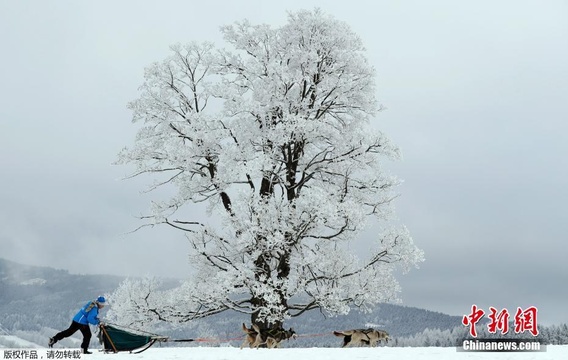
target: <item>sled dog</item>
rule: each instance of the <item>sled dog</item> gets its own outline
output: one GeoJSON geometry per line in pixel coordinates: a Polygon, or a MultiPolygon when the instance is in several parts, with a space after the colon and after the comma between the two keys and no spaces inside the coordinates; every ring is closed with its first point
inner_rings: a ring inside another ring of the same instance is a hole
{"type": "Polygon", "coordinates": [[[256,331],[253,327],[249,328],[243,323],[242,326],[242,331],[246,333],[245,338],[240,348],[242,349],[243,347],[248,346],[249,348],[253,348],[254,343],[255,344],[258,333],[256,331]]]}
{"type": "Polygon", "coordinates": [[[249,329],[243,322],[242,329],[245,334],[245,338],[240,348],[247,346],[250,348],[258,348],[260,347],[275,348],[279,347],[281,342],[288,339],[297,337],[295,332],[291,327],[288,331],[282,328],[278,329],[269,329],[261,330],[255,323],[249,329]]]}
{"type": "Polygon", "coordinates": [[[377,330],[370,328],[368,329],[357,329],[342,331],[334,331],[333,334],[339,337],[343,337],[343,343],[342,347],[357,346],[370,346],[372,347],[377,346],[384,339],[386,344],[390,338],[389,334],[383,330],[377,330]]]}
{"type": "Polygon", "coordinates": [[[252,327],[257,334],[255,342],[252,346],[257,348],[262,345],[264,345],[268,348],[277,348],[283,340],[287,340],[291,338],[295,339],[297,336],[293,328],[286,330],[282,328],[274,329],[261,329],[255,324],[253,324],[252,327]]]}

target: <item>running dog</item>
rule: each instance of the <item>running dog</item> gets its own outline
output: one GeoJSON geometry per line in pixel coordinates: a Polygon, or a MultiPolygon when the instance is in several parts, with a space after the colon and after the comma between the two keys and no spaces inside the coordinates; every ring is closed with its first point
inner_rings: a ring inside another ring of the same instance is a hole
{"type": "Polygon", "coordinates": [[[250,348],[252,348],[256,341],[258,333],[253,327],[249,328],[243,323],[242,326],[242,331],[246,333],[245,338],[240,348],[241,349],[243,349],[246,345],[250,348]]]}
{"type": "Polygon", "coordinates": [[[250,348],[258,348],[260,347],[275,348],[279,347],[281,342],[288,339],[297,337],[295,332],[291,327],[288,331],[282,328],[278,329],[268,329],[262,330],[254,323],[250,329],[243,322],[242,327],[243,332],[245,332],[245,338],[240,348],[247,346],[250,348]]]}
{"type": "Polygon", "coordinates": [[[282,328],[274,329],[261,329],[255,324],[253,324],[252,327],[257,334],[255,343],[251,346],[257,348],[262,345],[266,345],[267,348],[278,348],[283,340],[287,340],[291,338],[296,339],[297,336],[293,328],[286,330],[282,328]]]}
{"type": "Polygon", "coordinates": [[[343,343],[342,347],[357,346],[368,346],[375,347],[384,339],[386,344],[390,338],[389,334],[383,330],[377,330],[371,328],[367,329],[356,329],[344,331],[334,331],[333,334],[339,337],[343,337],[343,343]]]}

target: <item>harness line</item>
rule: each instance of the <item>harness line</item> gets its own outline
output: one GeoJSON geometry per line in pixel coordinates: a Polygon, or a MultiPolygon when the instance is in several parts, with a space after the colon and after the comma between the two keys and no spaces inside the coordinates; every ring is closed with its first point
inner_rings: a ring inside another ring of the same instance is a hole
{"type": "MultiPolygon", "coordinates": [[[[218,342],[226,342],[242,340],[244,336],[238,336],[237,338],[237,333],[234,333],[235,337],[225,339],[207,338],[183,339],[171,339],[167,338],[166,342],[202,342],[206,343],[209,342],[213,343],[218,342]]],[[[162,339],[166,338],[161,335],[138,329],[126,326],[116,324],[108,322],[105,322],[105,324],[112,325],[145,334],[162,339]]],[[[314,334],[298,334],[297,337],[300,338],[308,338],[326,336],[330,335],[330,333],[318,333],[314,334]]],[[[103,331],[107,332],[106,331],[103,327],[103,331]]]]}

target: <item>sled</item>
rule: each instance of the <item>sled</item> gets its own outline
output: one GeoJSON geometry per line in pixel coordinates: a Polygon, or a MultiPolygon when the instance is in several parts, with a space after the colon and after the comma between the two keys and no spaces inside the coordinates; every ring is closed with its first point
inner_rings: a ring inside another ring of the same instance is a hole
{"type": "Polygon", "coordinates": [[[99,326],[99,340],[103,347],[103,352],[115,352],[113,353],[128,351],[135,354],[145,351],[157,342],[165,342],[169,341],[176,342],[185,342],[194,341],[193,339],[173,340],[168,337],[132,329],[128,329],[129,331],[120,328],[115,325],[104,324],[99,326]],[[131,331],[137,331],[135,333],[131,331]]]}

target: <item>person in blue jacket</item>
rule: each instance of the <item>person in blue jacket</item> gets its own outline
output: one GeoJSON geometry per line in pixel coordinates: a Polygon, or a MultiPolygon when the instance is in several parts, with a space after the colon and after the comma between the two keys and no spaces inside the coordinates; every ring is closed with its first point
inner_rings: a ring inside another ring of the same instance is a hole
{"type": "Polygon", "coordinates": [[[106,305],[106,301],[103,296],[99,296],[96,300],[91,301],[84,305],[74,317],[69,328],[56,334],[54,337],[50,338],[48,344],[50,348],[58,341],[72,335],[78,330],[80,330],[83,336],[83,340],[81,346],[84,354],[92,354],[88,350],[89,345],[92,334],[90,329],[89,324],[95,325],[99,325],[100,321],[98,317],[99,311],[101,309],[106,305]]]}

